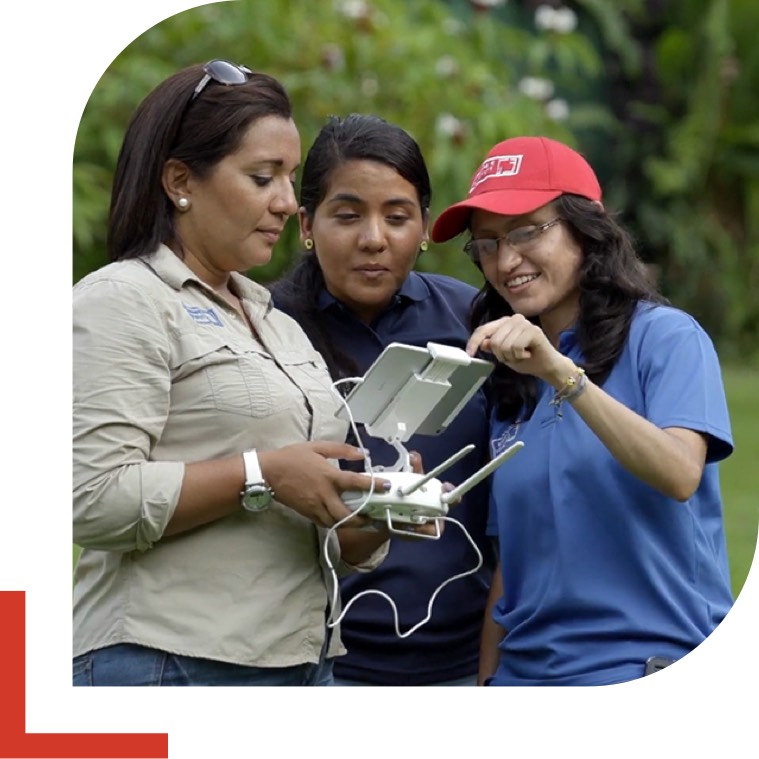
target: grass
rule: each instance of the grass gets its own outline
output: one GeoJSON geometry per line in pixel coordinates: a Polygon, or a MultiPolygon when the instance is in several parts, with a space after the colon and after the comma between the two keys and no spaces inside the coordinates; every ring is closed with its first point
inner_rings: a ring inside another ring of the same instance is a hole
{"type": "Polygon", "coordinates": [[[723,498],[724,514],[733,591],[737,597],[744,584],[756,551],[759,522],[759,504],[756,467],[759,460],[759,405],[756,400],[759,383],[759,370],[731,366],[723,371],[735,447],[734,453],[719,466],[723,498]]]}
{"type": "MultiPolygon", "coordinates": [[[[747,369],[739,367],[728,367],[723,371],[735,445],[735,452],[720,465],[725,524],[733,592],[736,597],[740,592],[748,575],[756,550],[759,525],[759,504],[756,466],[759,461],[759,404],[756,400],[759,383],[759,369],[747,369]]],[[[74,565],[78,556],[78,547],[74,546],[74,565]]]]}

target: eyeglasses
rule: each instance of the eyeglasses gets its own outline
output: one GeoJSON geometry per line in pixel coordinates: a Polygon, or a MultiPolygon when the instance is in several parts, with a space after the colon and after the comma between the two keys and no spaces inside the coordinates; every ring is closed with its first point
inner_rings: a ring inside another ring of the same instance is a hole
{"type": "Polygon", "coordinates": [[[542,224],[523,226],[510,230],[504,237],[473,239],[465,244],[464,250],[474,263],[478,263],[484,258],[489,258],[497,254],[501,241],[518,251],[525,251],[541,236],[544,231],[562,220],[560,217],[556,217],[542,224]]]}
{"type": "Polygon", "coordinates": [[[253,72],[245,66],[238,65],[222,59],[214,59],[205,64],[203,68],[205,74],[194,90],[191,101],[194,101],[208,84],[211,81],[226,85],[235,85],[244,84],[253,72]]]}

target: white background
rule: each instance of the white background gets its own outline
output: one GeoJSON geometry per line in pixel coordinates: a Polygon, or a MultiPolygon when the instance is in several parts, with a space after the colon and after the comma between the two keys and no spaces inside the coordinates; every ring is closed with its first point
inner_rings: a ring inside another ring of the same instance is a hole
{"type": "MultiPolygon", "coordinates": [[[[2,549],[0,553],[0,589],[27,591],[27,732],[168,732],[170,759],[261,756],[355,755],[361,758],[401,756],[581,755],[586,757],[655,756],[747,756],[756,751],[759,597],[759,579],[755,566],[732,612],[716,632],[692,655],[652,678],[618,686],[578,689],[201,689],[75,689],[71,686],[70,333],[72,158],[76,131],[86,101],[104,70],[125,46],[153,25],[198,3],[164,0],[126,2],[38,2],[6,4],[2,17],[3,71],[1,89],[2,290],[7,301],[2,311],[4,414],[3,456],[2,549]]],[[[313,3],[304,1],[304,14],[313,12],[313,3]]]]}

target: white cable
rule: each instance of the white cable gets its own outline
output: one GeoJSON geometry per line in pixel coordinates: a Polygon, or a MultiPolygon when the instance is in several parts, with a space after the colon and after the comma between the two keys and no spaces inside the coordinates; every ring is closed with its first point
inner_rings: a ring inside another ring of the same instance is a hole
{"type": "Polygon", "coordinates": [[[333,579],[333,588],[330,618],[327,622],[327,627],[332,628],[338,625],[354,602],[365,595],[376,594],[386,599],[393,609],[394,625],[397,637],[402,639],[408,637],[431,619],[433,606],[436,598],[445,586],[454,581],[473,574],[479,570],[483,563],[483,557],[478,547],[464,526],[457,520],[450,517],[429,517],[419,524],[424,524],[438,519],[456,524],[463,532],[476,553],[478,558],[476,566],[466,572],[451,576],[438,586],[429,599],[426,617],[403,633],[400,631],[398,609],[392,598],[382,591],[375,589],[368,589],[359,593],[350,600],[342,610],[337,619],[333,619],[333,612],[337,607],[339,591],[339,580],[335,569],[329,557],[328,546],[330,536],[343,524],[360,513],[368,503],[374,491],[375,474],[372,470],[369,450],[363,446],[352,412],[345,398],[337,390],[337,386],[346,382],[361,383],[363,378],[345,378],[334,382],[331,388],[343,404],[348,415],[350,424],[358,444],[365,452],[365,471],[372,477],[371,486],[360,506],[347,516],[328,528],[323,545],[324,558],[333,579]]]}
{"type": "MultiPolygon", "coordinates": [[[[454,581],[465,577],[478,571],[483,564],[483,557],[478,547],[464,526],[457,520],[450,517],[428,517],[425,522],[438,519],[445,521],[452,522],[460,527],[474,549],[478,558],[476,566],[466,572],[451,576],[438,586],[429,599],[426,617],[405,632],[400,632],[398,610],[392,598],[382,591],[375,589],[368,589],[359,593],[348,602],[336,620],[331,620],[326,623],[329,628],[334,627],[340,623],[353,603],[363,596],[373,594],[378,595],[386,599],[393,609],[394,625],[397,637],[402,639],[408,637],[431,619],[433,606],[436,598],[445,586],[454,581]]],[[[328,565],[332,574],[334,583],[339,582],[335,571],[327,555],[328,565]]],[[[334,525],[329,531],[336,529],[338,525],[334,525]]]]}
{"type": "MultiPolygon", "coordinates": [[[[365,508],[374,492],[376,478],[371,465],[371,457],[369,449],[364,447],[354,417],[345,397],[338,392],[337,386],[350,382],[356,384],[363,382],[363,377],[350,377],[337,380],[331,384],[331,389],[343,405],[347,413],[350,425],[358,445],[365,452],[364,465],[364,470],[371,478],[371,485],[359,507],[328,529],[323,546],[324,557],[333,578],[332,600],[330,606],[331,611],[337,607],[339,592],[339,581],[335,570],[328,553],[328,544],[331,534],[339,527],[352,518],[356,516],[365,508]]],[[[329,627],[335,626],[328,623],[329,627]]]]}

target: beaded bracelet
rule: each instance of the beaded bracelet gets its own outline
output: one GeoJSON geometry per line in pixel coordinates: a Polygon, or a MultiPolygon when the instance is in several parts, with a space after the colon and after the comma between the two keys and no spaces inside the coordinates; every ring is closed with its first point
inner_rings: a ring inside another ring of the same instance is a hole
{"type": "Polygon", "coordinates": [[[560,418],[562,416],[561,405],[564,401],[571,401],[579,397],[585,389],[587,384],[587,377],[584,369],[578,367],[576,373],[566,379],[563,387],[557,391],[550,403],[557,407],[557,413],[560,418]]]}

